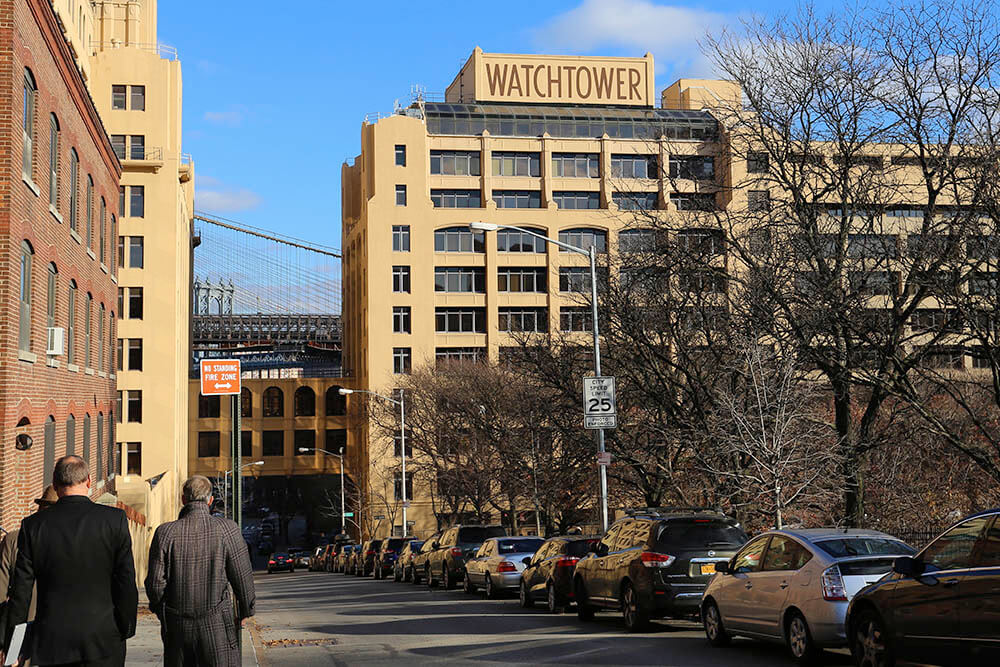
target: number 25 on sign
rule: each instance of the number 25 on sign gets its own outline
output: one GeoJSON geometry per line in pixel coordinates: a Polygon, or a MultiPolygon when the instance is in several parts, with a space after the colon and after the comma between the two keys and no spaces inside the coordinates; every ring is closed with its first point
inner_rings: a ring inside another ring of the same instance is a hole
{"type": "Polygon", "coordinates": [[[241,393],[241,382],[240,361],[236,359],[224,360],[216,359],[200,360],[201,395],[207,396],[214,395],[236,395],[241,393]]]}

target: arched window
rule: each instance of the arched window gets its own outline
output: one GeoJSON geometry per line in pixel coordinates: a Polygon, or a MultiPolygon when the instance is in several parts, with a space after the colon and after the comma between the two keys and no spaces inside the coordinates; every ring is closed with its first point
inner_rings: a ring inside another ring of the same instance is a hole
{"type": "Polygon", "coordinates": [[[76,306],[77,290],[77,286],[76,281],[71,279],[69,284],[68,297],[67,337],[66,345],[67,355],[67,364],[74,364],[76,360],[75,355],[76,306]]]}
{"type": "Polygon", "coordinates": [[[94,223],[93,219],[94,215],[94,183],[92,178],[88,173],[87,180],[87,185],[85,205],[86,207],[86,244],[87,248],[92,248],[93,244],[93,239],[94,223]]]}
{"type": "Polygon", "coordinates": [[[252,418],[253,414],[252,405],[252,393],[250,389],[244,386],[241,391],[241,418],[252,418]]]}
{"type": "Polygon", "coordinates": [[[264,391],[262,405],[262,413],[264,417],[283,417],[283,393],[281,389],[272,386],[264,391]]]}
{"type": "Polygon", "coordinates": [[[107,212],[106,201],[102,195],[100,202],[99,236],[98,238],[99,246],[98,255],[101,264],[105,264],[106,258],[106,237],[107,231],[106,227],[107,221],[107,212]]]}
{"type": "Polygon", "coordinates": [[[71,413],[66,420],[66,448],[65,455],[71,455],[75,454],[75,447],[76,429],[75,416],[71,413]]]}
{"type": "MultiPolygon", "coordinates": [[[[112,213],[110,217],[110,237],[109,241],[112,246],[116,242],[117,236],[117,225],[116,216],[112,213]]],[[[116,255],[112,247],[108,255],[111,274],[116,276],[117,264],[116,255]]]]}
{"type": "Polygon", "coordinates": [[[346,414],[346,397],[339,393],[340,386],[335,385],[328,388],[326,395],[326,416],[342,416],[346,414]]]}
{"type": "Polygon", "coordinates": [[[45,419],[44,430],[43,472],[43,483],[51,483],[52,472],[55,464],[55,444],[56,428],[54,416],[50,415],[45,419]]]}
{"type": "Polygon", "coordinates": [[[315,416],[315,393],[310,387],[300,387],[295,391],[294,398],[294,416],[315,416]]]}
{"type": "MultiPolygon", "coordinates": [[[[560,242],[575,246],[586,251],[593,245],[598,253],[607,253],[607,231],[597,228],[575,228],[564,230],[559,232],[558,239],[560,242]]],[[[567,252],[569,251],[561,247],[561,252],[567,252]]]]}
{"type": "Polygon", "coordinates": [[[54,209],[58,209],[58,159],[60,128],[56,114],[50,114],[50,143],[49,176],[49,198],[50,206],[54,209]]]}
{"type": "Polygon", "coordinates": [[[98,480],[102,480],[105,479],[103,435],[103,431],[102,427],[103,421],[103,414],[99,413],[97,417],[96,432],[97,437],[96,440],[97,449],[96,454],[96,468],[98,480]]]}
{"type": "Polygon", "coordinates": [[[105,366],[105,360],[104,331],[106,311],[104,304],[102,302],[99,306],[98,333],[97,339],[98,355],[98,363],[97,367],[99,370],[103,370],[105,366]]]}
{"type": "Polygon", "coordinates": [[[92,294],[88,292],[87,294],[85,308],[85,330],[84,334],[85,338],[84,342],[85,346],[84,355],[85,359],[85,368],[91,368],[92,336],[93,299],[92,294]]]}
{"type": "Polygon", "coordinates": [[[113,375],[115,368],[115,356],[114,352],[115,344],[115,313],[112,311],[109,316],[108,323],[108,364],[107,371],[109,375],[113,375]]]}
{"type": "Polygon", "coordinates": [[[23,136],[22,171],[27,180],[32,181],[33,151],[34,137],[35,139],[34,124],[35,110],[37,98],[37,87],[32,72],[25,67],[23,85],[23,116],[22,120],[23,136]]]}
{"type": "Polygon", "coordinates": [[[78,232],[78,213],[79,203],[78,199],[79,181],[79,157],[74,147],[70,152],[70,182],[69,209],[70,229],[74,231],[78,232]]]}
{"type": "Polygon", "coordinates": [[[30,351],[31,333],[31,309],[32,297],[31,292],[33,248],[28,241],[23,241],[21,247],[19,306],[19,334],[18,338],[19,350],[30,351]]]}
{"type": "Polygon", "coordinates": [[[84,417],[83,426],[83,435],[82,440],[83,442],[82,457],[89,465],[90,461],[91,427],[91,418],[88,412],[84,417]]]}
{"type": "Polygon", "coordinates": [[[47,324],[49,328],[55,327],[56,306],[57,296],[57,279],[58,271],[55,263],[50,263],[48,267],[47,294],[46,308],[47,324]]]}

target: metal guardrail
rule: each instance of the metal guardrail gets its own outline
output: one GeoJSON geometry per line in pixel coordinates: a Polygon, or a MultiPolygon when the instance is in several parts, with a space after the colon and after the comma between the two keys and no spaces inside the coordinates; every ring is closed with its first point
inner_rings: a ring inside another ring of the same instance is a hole
{"type": "Polygon", "coordinates": [[[134,48],[153,53],[155,53],[160,57],[169,60],[177,60],[179,57],[178,50],[176,47],[160,43],[148,43],[124,42],[116,40],[109,41],[92,41],[90,46],[98,51],[110,50],[124,48],[134,48]]]}

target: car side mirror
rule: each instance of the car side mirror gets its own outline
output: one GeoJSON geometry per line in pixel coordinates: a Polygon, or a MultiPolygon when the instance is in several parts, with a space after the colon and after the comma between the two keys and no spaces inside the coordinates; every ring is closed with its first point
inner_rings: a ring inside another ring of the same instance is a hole
{"type": "Polygon", "coordinates": [[[440,545],[438,541],[434,541],[431,546],[432,546],[433,549],[438,549],[440,545]]]}
{"type": "Polygon", "coordinates": [[[525,557],[522,559],[522,563],[526,565],[526,566],[531,564],[531,557],[525,557]]]}
{"type": "Polygon", "coordinates": [[[925,564],[918,559],[910,556],[903,556],[895,559],[892,567],[893,571],[899,574],[913,578],[918,578],[925,572],[925,564]]]}
{"type": "Polygon", "coordinates": [[[603,543],[599,543],[596,548],[594,552],[597,556],[605,556],[608,554],[609,550],[608,546],[603,543]]]}
{"type": "Polygon", "coordinates": [[[725,561],[715,563],[715,572],[722,574],[729,574],[730,570],[729,566],[729,562],[725,561]]]}

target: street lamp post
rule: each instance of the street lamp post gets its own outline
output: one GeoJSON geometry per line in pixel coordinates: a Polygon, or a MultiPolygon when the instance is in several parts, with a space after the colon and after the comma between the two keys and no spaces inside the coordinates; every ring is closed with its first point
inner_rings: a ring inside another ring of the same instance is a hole
{"type": "MultiPolygon", "coordinates": [[[[226,470],[224,473],[224,513],[227,518],[229,518],[229,509],[228,505],[229,495],[229,476],[232,472],[232,470],[226,470]]],[[[257,466],[265,464],[263,460],[251,462],[240,466],[240,470],[252,466],[257,466]]]]}
{"type": "Polygon", "coordinates": [[[344,475],[344,458],[343,454],[337,454],[321,448],[314,448],[301,447],[297,450],[303,453],[310,451],[317,451],[332,456],[337,457],[340,461],[341,500],[341,510],[342,518],[341,533],[346,535],[346,511],[345,498],[344,475]]]}
{"type": "MultiPolygon", "coordinates": [[[[599,334],[597,291],[596,248],[593,242],[588,250],[536,233],[531,230],[511,225],[501,225],[493,223],[479,222],[473,222],[469,224],[471,230],[486,232],[502,229],[514,230],[531,236],[565,249],[569,251],[589,257],[591,278],[592,316],[592,326],[594,357],[594,370],[596,378],[601,376],[601,366],[599,334]]],[[[607,468],[603,464],[599,466],[602,523],[604,532],[608,530],[607,468]]],[[[604,429],[600,428],[598,432],[598,448],[601,455],[605,453],[605,438],[604,429]]]]}
{"type": "Polygon", "coordinates": [[[402,518],[402,536],[406,536],[408,532],[407,515],[407,506],[408,502],[406,480],[406,447],[404,390],[400,389],[400,397],[398,400],[372,391],[364,390],[355,390],[344,388],[340,388],[339,393],[346,396],[355,393],[368,394],[399,406],[400,410],[400,417],[401,437],[400,441],[401,447],[401,486],[402,518]]]}

